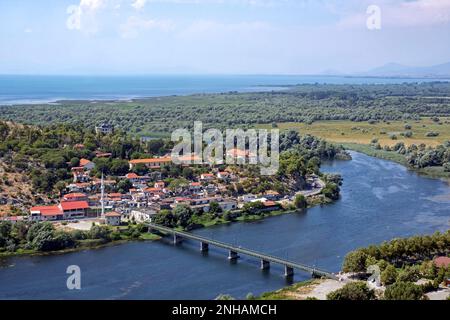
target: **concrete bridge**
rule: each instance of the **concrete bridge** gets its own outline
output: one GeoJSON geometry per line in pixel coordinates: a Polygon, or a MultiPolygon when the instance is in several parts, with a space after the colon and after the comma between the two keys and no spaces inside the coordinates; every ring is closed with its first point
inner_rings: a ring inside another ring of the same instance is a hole
{"type": "Polygon", "coordinates": [[[228,260],[236,260],[239,258],[239,254],[250,256],[259,259],[261,262],[261,269],[265,270],[270,268],[270,263],[276,263],[284,266],[285,271],[284,273],[286,277],[292,277],[294,274],[294,269],[304,271],[309,273],[313,276],[330,278],[336,280],[339,278],[334,274],[327,271],[303,264],[287,260],[248,249],[243,248],[239,246],[234,246],[230,244],[214,240],[187,232],[179,231],[156,224],[148,223],[149,231],[158,231],[162,233],[168,234],[173,236],[173,243],[176,244],[180,243],[184,239],[188,239],[200,242],[200,251],[205,252],[209,251],[209,246],[211,245],[228,250],[228,260]]]}

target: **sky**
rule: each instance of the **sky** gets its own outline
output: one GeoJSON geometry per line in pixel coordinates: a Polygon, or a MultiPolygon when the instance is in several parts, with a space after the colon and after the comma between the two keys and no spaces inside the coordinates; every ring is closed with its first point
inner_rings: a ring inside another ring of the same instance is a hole
{"type": "Polygon", "coordinates": [[[290,74],[353,73],[364,71],[392,62],[412,66],[426,66],[450,62],[450,0],[154,0],[0,0],[0,74],[290,74]]]}

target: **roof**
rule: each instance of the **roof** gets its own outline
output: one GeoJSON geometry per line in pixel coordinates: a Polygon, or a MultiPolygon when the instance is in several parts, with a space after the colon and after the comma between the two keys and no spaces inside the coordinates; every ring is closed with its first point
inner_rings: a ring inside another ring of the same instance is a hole
{"type": "Polygon", "coordinates": [[[125,177],[128,179],[136,179],[140,177],[135,173],[128,173],[125,177]]]}
{"type": "Polygon", "coordinates": [[[231,155],[231,156],[235,157],[239,156],[244,157],[249,155],[249,151],[236,148],[232,148],[234,149],[227,150],[226,153],[227,155],[231,155]]]}
{"type": "Polygon", "coordinates": [[[89,207],[89,205],[87,201],[71,201],[73,202],[62,201],[60,204],[61,209],[64,211],[71,210],[84,209],[88,209],[89,207]]]}
{"type": "Polygon", "coordinates": [[[269,207],[279,205],[273,201],[267,201],[263,202],[263,205],[267,207],[269,207]]]}
{"type": "Polygon", "coordinates": [[[30,208],[30,212],[38,212],[42,215],[46,216],[55,215],[61,215],[63,214],[61,210],[58,206],[54,205],[55,206],[37,206],[30,208]]]}
{"type": "Polygon", "coordinates": [[[82,158],[81,160],[80,158],[80,166],[84,167],[85,166],[89,164],[90,162],[91,164],[91,161],[87,159],[82,158]]]}
{"type": "Polygon", "coordinates": [[[208,173],[204,174],[200,175],[202,176],[207,177],[214,177],[214,174],[208,173]]]}
{"type": "Polygon", "coordinates": [[[221,175],[228,175],[231,173],[224,171],[218,173],[221,175]]]}
{"type": "Polygon", "coordinates": [[[106,217],[121,217],[121,214],[120,214],[116,212],[109,212],[104,215],[106,217]]]}
{"type": "Polygon", "coordinates": [[[163,157],[159,158],[155,158],[143,159],[138,159],[130,160],[129,163],[132,164],[148,164],[166,162],[170,162],[172,161],[171,157],[163,157]]]}
{"type": "Polygon", "coordinates": [[[191,181],[190,186],[201,186],[201,183],[199,182],[192,182],[191,181]]]}
{"type": "Polygon", "coordinates": [[[195,161],[202,160],[202,158],[195,154],[191,154],[193,155],[182,155],[178,156],[178,160],[184,162],[190,162],[195,161]]]}
{"type": "Polygon", "coordinates": [[[142,191],[146,192],[160,192],[163,190],[160,188],[147,188],[142,191]]]}
{"type": "Polygon", "coordinates": [[[66,199],[83,198],[87,196],[86,194],[82,193],[71,193],[64,195],[63,198],[66,199]]]}
{"type": "Polygon", "coordinates": [[[109,193],[108,196],[111,197],[121,197],[124,195],[120,193],[109,193]]]}
{"type": "Polygon", "coordinates": [[[442,256],[434,259],[434,264],[438,267],[442,267],[447,268],[450,264],[450,258],[448,257],[442,256]]]}

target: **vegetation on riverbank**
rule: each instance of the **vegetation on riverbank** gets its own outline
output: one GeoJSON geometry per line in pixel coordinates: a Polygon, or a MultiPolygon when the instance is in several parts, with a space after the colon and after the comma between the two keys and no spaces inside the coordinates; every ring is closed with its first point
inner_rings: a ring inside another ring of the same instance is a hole
{"type": "MultiPolygon", "coordinates": [[[[450,179],[450,143],[445,144],[446,151],[442,152],[440,158],[438,153],[435,152],[436,149],[430,149],[424,152],[421,157],[428,159],[429,163],[434,163],[433,155],[437,155],[437,163],[443,165],[429,166],[422,164],[425,167],[419,167],[416,165],[411,165],[408,160],[415,162],[415,159],[408,159],[408,155],[402,154],[397,151],[405,147],[401,145],[395,146],[388,151],[383,149],[378,149],[371,145],[366,145],[345,143],[341,145],[346,149],[360,152],[370,156],[392,161],[403,165],[409,169],[414,171],[421,175],[433,178],[441,178],[450,179]]],[[[416,154],[415,158],[417,158],[416,154]]]]}
{"type": "Polygon", "coordinates": [[[368,268],[376,266],[381,271],[380,278],[381,282],[386,288],[383,298],[395,300],[416,299],[423,299],[425,293],[437,289],[445,280],[450,278],[450,267],[441,266],[437,266],[433,259],[439,256],[450,256],[450,230],[444,233],[436,233],[430,236],[418,236],[400,239],[395,239],[389,242],[383,242],[380,246],[372,245],[366,248],[361,248],[347,254],[342,267],[343,272],[353,272],[365,275],[368,268]],[[420,285],[415,283],[420,279],[425,279],[424,283],[420,285]]]}
{"type": "Polygon", "coordinates": [[[127,241],[152,240],[156,240],[160,238],[156,235],[148,233],[148,228],[142,224],[129,224],[125,226],[116,227],[93,225],[89,231],[83,231],[79,230],[69,231],[56,229],[52,223],[46,222],[28,222],[20,221],[13,223],[6,221],[0,221],[0,257],[29,254],[62,253],[85,249],[91,249],[106,245],[127,241]]]}

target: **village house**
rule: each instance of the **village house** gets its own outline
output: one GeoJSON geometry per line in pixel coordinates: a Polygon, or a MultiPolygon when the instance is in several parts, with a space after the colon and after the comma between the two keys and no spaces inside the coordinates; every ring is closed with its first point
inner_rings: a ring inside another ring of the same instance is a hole
{"type": "Polygon", "coordinates": [[[220,170],[217,174],[217,178],[220,180],[229,180],[231,178],[231,174],[230,173],[225,171],[221,171],[220,173],[220,170]]]}
{"type": "Polygon", "coordinates": [[[104,122],[102,123],[101,123],[95,127],[95,130],[97,134],[112,134],[114,131],[114,126],[108,123],[104,122]]]}
{"type": "Polygon", "coordinates": [[[90,207],[87,201],[61,201],[60,205],[44,206],[37,206],[30,208],[29,220],[34,221],[47,221],[62,220],[78,218],[83,218],[88,215],[88,211],[90,207]]]}
{"type": "Polygon", "coordinates": [[[107,152],[95,151],[95,157],[98,158],[108,158],[112,156],[112,153],[107,152]]]}
{"type": "Polygon", "coordinates": [[[436,258],[433,260],[434,265],[438,268],[448,268],[450,265],[450,258],[445,256],[441,256],[436,258]]]}
{"type": "Polygon", "coordinates": [[[234,159],[237,162],[249,162],[249,160],[257,157],[257,155],[253,153],[248,150],[244,150],[237,148],[232,148],[234,149],[227,150],[225,154],[227,159],[230,158],[234,159]]]}
{"type": "Polygon", "coordinates": [[[83,170],[89,171],[95,168],[95,163],[87,159],[82,158],[79,163],[79,167],[83,167],[85,169],[83,170]]]}
{"type": "Polygon", "coordinates": [[[88,200],[88,196],[84,193],[70,193],[63,196],[63,201],[86,201],[88,200]]]}
{"type": "Polygon", "coordinates": [[[132,210],[129,216],[129,220],[133,220],[139,223],[146,222],[151,222],[152,217],[156,215],[158,213],[154,210],[152,209],[142,209],[138,210],[132,210]]]}
{"type": "Polygon", "coordinates": [[[127,173],[124,178],[129,180],[135,187],[141,187],[147,184],[147,183],[150,179],[150,177],[148,176],[140,176],[135,173],[127,173]]]}
{"type": "Polygon", "coordinates": [[[154,188],[160,189],[164,189],[165,187],[165,183],[162,181],[158,181],[154,183],[154,188]]]}
{"type": "Polygon", "coordinates": [[[73,175],[73,181],[74,183],[81,182],[87,182],[91,179],[88,173],[86,172],[84,167],[73,167],[72,166],[71,171],[73,175]]]}
{"type": "Polygon", "coordinates": [[[280,199],[281,197],[279,192],[273,190],[269,190],[264,193],[264,197],[268,199],[269,200],[276,201],[280,199]]]}
{"type": "Polygon", "coordinates": [[[89,208],[90,208],[88,202],[86,201],[62,201],[59,206],[59,207],[63,213],[64,220],[65,219],[82,218],[87,216],[89,208]]]}
{"type": "Polygon", "coordinates": [[[107,225],[115,226],[119,226],[121,223],[121,214],[120,214],[116,212],[112,211],[113,212],[109,212],[104,215],[105,221],[107,225]]]}
{"type": "Polygon", "coordinates": [[[88,182],[81,182],[83,183],[77,182],[79,183],[73,183],[68,185],[67,188],[68,189],[70,193],[77,192],[90,192],[92,189],[92,184],[88,182]]]}
{"type": "Polygon", "coordinates": [[[132,170],[136,165],[141,164],[151,169],[158,169],[165,165],[172,163],[172,161],[171,157],[162,157],[158,158],[140,159],[138,159],[130,160],[129,162],[130,170],[132,170]]]}
{"type": "Polygon", "coordinates": [[[52,206],[37,206],[30,208],[30,212],[29,219],[31,221],[47,221],[62,220],[63,218],[63,213],[60,207],[56,205],[52,206]]]}
{"type": "Polygon", "coordinates": [[[213,181],[215,179],[215,175],[210,173],[203,173],[205,174],[201,174],[200,179],[202,181],[206,182],[213,181]]]}
{"type": "Polygon", "coordinates": [[[251,202],[257,199],[257,196],[253,194],[245,194],[247,195],[239,196],[238,199],[239,201],[245,203],[251,202]]]}

